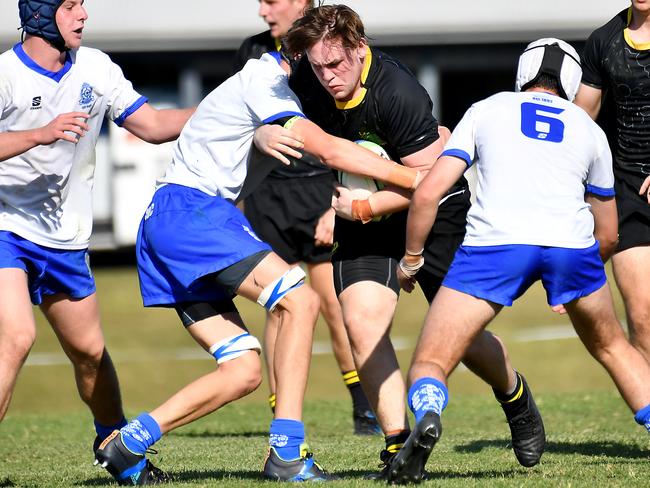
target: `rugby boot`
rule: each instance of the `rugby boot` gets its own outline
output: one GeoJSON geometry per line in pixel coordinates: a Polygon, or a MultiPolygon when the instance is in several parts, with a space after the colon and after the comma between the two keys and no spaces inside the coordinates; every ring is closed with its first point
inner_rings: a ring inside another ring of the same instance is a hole
{"type": "MultiPolygon", "coordinates": [[[[129,486],[162,484],[170,481],[170,477],[160,469],[156,467],[147,459],[145,455],[133,453],[123,443],[120,431],[115,430],[101,443],[96,452],[95,457],[95,465],[99,465],[107,470],[120,485],[129,486]]],[[[155,454],[155,451],[147,451],[155,454]]]]}
{"type": "Polygon", "coordinates": [[[511,442],[513,450],[518,461],[523,467],[531,467],[539,463],[541,457],[544,451],[546,443],[545,432],[542,417],[535,403],[531,392],[523,376],[520,375],[523,386],[526,403],[525,407],[514,414],[502,404],[511,432],[511,442]]]}
{"type": "Polygon", "coordinates": [[[393,458],[388,469],[388,483],[393,484],[419,483],[425,477],[425,466],[432,450],[442,434],[442,427],[439,414],[429,410],[418,423],[402,447],[393,458]]]}
{"type": "Polygon", "coordinates": [[[277,481],[301,482],[306,481],[329,481],[337,478],[327,473],[314,459],[313,453],[309,452],[306,444],[301,445],[301,454],[298,459],[287,461],[281,459],[273,447],[270,447],[264,466],[263,473],[264,478],[277,481]]]}
{"type": "Polygon", "coordinates": [[[381,434],[382,432],[375,415],[371,410],[358,410],[354,409],[353,413],[354,435],[370,435],[381,434]]]}
{"type": "Polygon", "coordinates": [[[368,474],[363,477],[367,480],[378,481],[386,481],[388,478],[388,471],[390,467],[391,462],[395,456],[399,451],[393,452],[383,449],[380,453],[379,471],[368,474]]]}

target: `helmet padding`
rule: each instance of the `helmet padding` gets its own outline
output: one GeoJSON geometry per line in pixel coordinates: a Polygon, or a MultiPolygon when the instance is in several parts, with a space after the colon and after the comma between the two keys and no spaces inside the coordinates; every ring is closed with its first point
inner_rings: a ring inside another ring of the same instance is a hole
{"type": "Polygon", "coordinates": [[[21,23],[21,27],[25,33],[43,38],[49,42],[61,52],[67,50],[65,43],[56,23],[56,12],[64,0],[19,0],[18,4],[21,23]]]}
{"type": "Polygon", "coordinates": [[[579,87],[582,76],[582,72],[579,55],[573,47],[564,41],[553,38],[545,38],[530,43],[520,57],[518,67],[515,87],[516,91],[524,91],[531,87],[544,74],[551,76],[558,81],[560,96],[570,101],[574,99],[579,87]]]}

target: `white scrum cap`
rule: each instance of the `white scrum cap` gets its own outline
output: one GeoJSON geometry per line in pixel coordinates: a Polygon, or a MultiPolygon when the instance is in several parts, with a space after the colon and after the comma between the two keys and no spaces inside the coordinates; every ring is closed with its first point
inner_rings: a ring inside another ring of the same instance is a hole
{"type": "Polygon", "coordinates": [[[518,66],[515,89],[517,91],[524,91],[534,84],[543,73],[554,77],[560,81],[560,96],[572,102],[578,90],[582,76],[582,72],[579,55],[573,47],[563,40],[552,38],[544,38],[530,43],[520,57],[518,66]]]}

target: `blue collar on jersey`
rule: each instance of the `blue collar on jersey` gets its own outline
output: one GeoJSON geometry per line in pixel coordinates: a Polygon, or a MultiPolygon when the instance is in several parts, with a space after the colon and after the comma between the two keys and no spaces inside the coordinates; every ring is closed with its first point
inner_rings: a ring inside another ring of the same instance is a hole
{"type": "Polygon", "coordinates": [[[21,43],[17,43],[13,48],[13,50],[17,56],[23,63],[27,67],[36,72],[53,80],[58,83],[71,68],[72,66],[72,61],[70,53],[66,51],[66,59],[63,68],[57,72],[53,72],[45,69],[40,66],[26,54],[21,43]]]}

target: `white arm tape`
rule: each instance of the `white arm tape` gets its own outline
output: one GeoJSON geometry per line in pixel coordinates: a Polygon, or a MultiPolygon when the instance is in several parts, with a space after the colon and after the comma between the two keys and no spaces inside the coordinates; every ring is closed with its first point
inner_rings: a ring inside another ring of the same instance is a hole
{"type": "Polygon", "coordinates": [[[250,350],[254,350],[261,354],[261,345],[256,337],[248,333],[244,333],[242,334],[228,337],[218,342],[209,348],[209,352],[216,360],[218,364],[234,359],[244,354],[250,350]]]}
{"type": "Polygon", "coordinates": [[[290,269],[279,278],[275,280],[263,289],[256,302],[272,312],[279,301],[288,293],[299,286],[303,283],[306,275],[300,267],[297,266],[290,269]]]}

